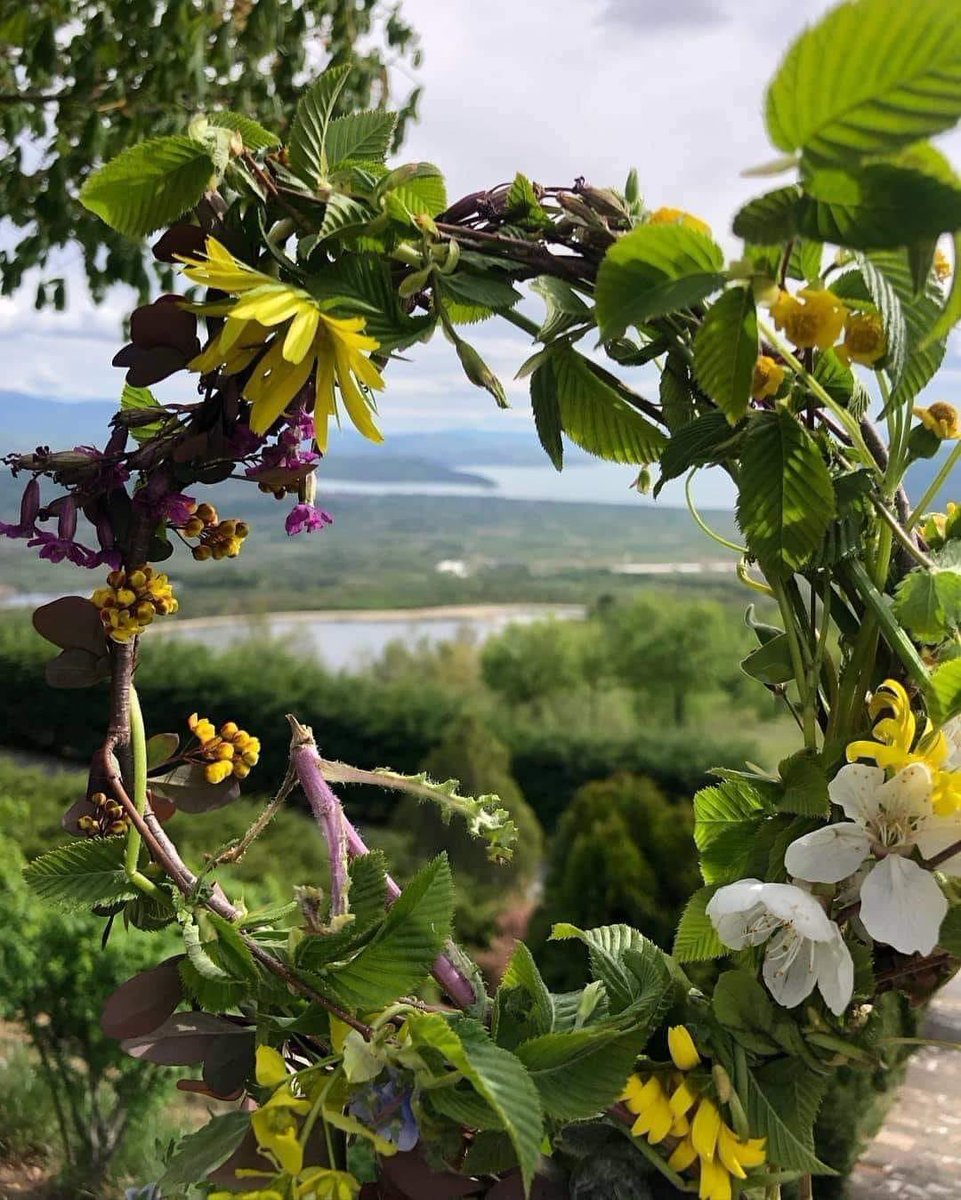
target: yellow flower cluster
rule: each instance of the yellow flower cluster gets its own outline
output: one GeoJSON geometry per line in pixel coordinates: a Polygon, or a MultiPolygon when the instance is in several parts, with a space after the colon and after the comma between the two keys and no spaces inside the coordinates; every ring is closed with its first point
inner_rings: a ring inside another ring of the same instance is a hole
{"type": "Polygon", "coordinates": [[[923,426],[932,432],[941,440],[953,440],[961,438],[961,423],[957,409],[947,402],[937,401],[927,407],[914,407],[913,412],[920,420],[923,426]]]}
{"type": "Polygon", "coordinates": [[[230,777],[244,779],[249,775],[251,768],[257,764],[261,746],[259,740],[240,728],[233,722],[225,722],[218,732],[212,722],[193,713],[188,720],[188,726],[199,743],[199,758],[206,762],[205,775],[209,783],[218,784],[230,777]]]}
{"type": "Polygon", "coordinates": [[[914,763],[924,763],[930,770],[933,780],[932,803],[938,815],[949,815],[961,809],[961,772],[943,769],[951,756],[951,747],[944,733],[928,722],[921,736],[917,736],[917,721],[904,687],[897,681],[888,678],[876,691],[869,704],[869,713],[876,721],[872,731],[875,740],[857,740],[847,745],[846,754],[849,763],[863,758],[875,762],[878,767],[895,773],[914,763]]]}
{"type": "Polygon", "coordinates": [[[766,355],[760,355],[755,364],[752,388],[752,395],[754,399],[759,400],[775,395],[782,385],[785,375],[785,370],[777,361],[766,355]]]}
{"type": "Polygon", "coordinates": [[[648,223],[654,225],[674,224],[681,225],[708,236],[712,235],[711,227],[701,219],[684,210],[670,207],[661,207],[649,214],[648,223]]]}
{"type": "Polygon", "coordinates": [[[96,814],[83,814],[77,818],[77,826],[85,837],[106,837],[123,835],[127,833],[129,822],[121,805],[101,792],[90,794],[89,800],[96,810],[96,814]]]}
{"type": "Polygon", "coordinates": [[[845,336],[837,354],[846,362],[872,366],[882,358],[888,349],[882,320],[874,313],[851,313],[840,299],[827,289],[802,288],[796,296],[782,289],[770,309],[777,329],[783,329],[796,348],[826,350],[834,346],[843,331],[845,336]]]}
{"type": "Polygon", "coordinates": [[[217,511],[213,505],[205,502],[197,506],[193,514],[180,530],[186,538],[199,538],[199,544],[191,549],[196,561],[219,560],[228,557],[237,557],[249,532],[249,526],[245,522],[232,519],[220,520],[217,511]]]}
{"type": "MultiPolygon", "coordinates": [[[[299,1136],[298,1116],[306,1116],[313,1108],[310,1100],[294,1092],[294,1077],[289,1074],[282,1055],[272,1047],[260,1046],[256,1052],[255,1068],[258,1085],[272,1089],[271,1097],[251,1114],[251,1127],[260,1151],[273,1161],[282,1177],[279,1181],[276,1173],[268,1176],[272,1185],[263,1189],[242,1192],[246,1200],[354,1200],[360,1192],[360,1183],[352,1173],[319,1166],[304,1166],[304,1148],[299,1136]]],[[[236,1200],[236,1191],[213,1192],[208,1200],[236,1200]]],[[[256,1171],[244,1170],[237,1173],[246,1176],[257,1175],[256,1171]]]]}
{"type": "Polygon", "coordinates": [[[645,1136],[651,1145],[658,1145],[668,1138],[677,1139],[667,1163],[674,1171],[683,1172],[697,1164],[699,1173],[699,1200],[732,1200],[732,1178],[747,1179],[747,1169],[765,1163],[765,1139],[741,1139],[724,1120],[716,1102],[701,1092],[688,1076],[702,1062],[689,1031],[682,1025],[668,1030],[669,1051],[677,1071],[666,1077],[655,1074],[646,1079],[636,1075],[629,1080],[621,1098],[631,1112],[637,1116],[631,1131],[635,1137],[645,1136]]]}
{"type": "Polygon", "coordinates": [[[144,566],[130,572],[119,570],[111,572],[107,578],[107,586],[96,590],[90,598],[100,612],[100,618],[110,639],[123,644],[141,634],[157,615],[168,615],[176,612],[179,606],[166,574],[154,572],[150,566],[144,566]]]}
{"type": "Polygon", "coordinates": [[[256,364],[243,388],[243,396],[251,403],[250,428],[255,434],[264,435],[313,376],[315,385],[314,419],[318,446],[325,451],[329,418],[337,415],[335,383],[352,422],[363,435],[376,443],[384,440],[371,415],[372,406],[363,389],[377,391],[384,388],[382,376],[366,355],[380,347],[378,341],[365,334],[366,323],[363,317],[334,317],[307,291],[262,273],[235,258],[214,238],[206,239],[206,258],[184,258],[186,276],[195,283],[225,292],[238,299],[201,307],[200,311],[227,317],[221,330],[188,367],[205,374],[219,368],[229,375],[237,374],[256,364]]]}

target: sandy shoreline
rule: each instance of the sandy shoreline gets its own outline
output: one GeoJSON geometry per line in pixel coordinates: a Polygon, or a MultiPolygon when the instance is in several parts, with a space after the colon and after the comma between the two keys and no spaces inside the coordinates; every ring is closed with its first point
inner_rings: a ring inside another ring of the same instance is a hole
{"type": "Polygon", "coordinates": [[[401,625],[411,622],[450,621],[462,620],[466,622],[480,621],[520,615],[532,615],[576,617],[582,616],[585,610],[583,604],[513,603],[509,604],[475,604],[438,606],[402,609],[340,610],[308,610],[274,611],[263,613],[245,613],[178,619],[158,624],[152,634],[176,634],[177,630],[211,628],[232,624],[245,623],[252,626],[279,621],[303,623],[337,623],[346,622],[358,624],[387,622],[401,625]]]}

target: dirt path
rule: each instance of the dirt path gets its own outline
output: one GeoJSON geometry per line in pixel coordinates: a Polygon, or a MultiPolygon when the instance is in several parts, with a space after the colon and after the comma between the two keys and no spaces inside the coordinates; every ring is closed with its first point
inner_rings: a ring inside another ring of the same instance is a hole
{"type": "MultiPolygon", "coordinates": [[[[957,1200],[961,1195],[961,1051],[927,1046],[911,1060],[904,1085],[884,1125],[853,1174],[849,1188],[849,1200],[882,1200],[888,1196],[900,1200],[957,1200]]],[[[961,1043],[961,976],[956,977],[933,1004],[923,1032],[930,1038],[961,1043]]]]}

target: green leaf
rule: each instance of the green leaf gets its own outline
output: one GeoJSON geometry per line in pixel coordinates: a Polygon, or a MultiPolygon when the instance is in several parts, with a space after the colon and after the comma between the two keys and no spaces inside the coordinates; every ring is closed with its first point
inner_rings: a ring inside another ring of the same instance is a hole
{"type": "Polygon", "coordinates": [[[250,1129],[250,1115],[246,1112],[230,1112],[212,1118],[202,1127],[180,1139],[158,1184],[165,1189],[196,1184],[228,1160],[250,1129]]]}
{"type": "Polygon", "coordinates": [[[728,951],[720,940],[706,911],[707,905],[717,890],[717,885],[706,885],[693,894],[686,905],[678,925],[672,950],[673,957],[680,963],[709,961],[726,955],[728,951]]]}
{"type": "Polygon", "coordinates": [[[806,750],[801,750],[779,763],[779,770],[784,786],[784,793],[777,805],[779,811],[807,817],[826,817],[830,811],[827,776],[818,756],[806,750]]]}
{"type": "Polygon", "coordinates": [[[545,228],[551,224],[550,217],[538,199],[533,183],[523,174],[517,173],[506,197],[506,216],[511,224],[519,224],[526,227],[545,228]]]}
{"type": "Polygon", "coordinates": [[[825,168],[810,172],[805,179],[805,194],[800,203],[798,214],[798,229],[801,235],[855,249],[881,249],[901,247],[961,227],[961,189],[918,171],[880,163],[855,169],[825,168]]]}
{"type": "Polygon", "coordinates": [[[916,640],[932,644],[942,641],[961,625],[961,569],[957,565],[947,567],[917,568],[904,577],[898,586],[894,604],[894,612],[898,619],[911,633],[916,640]]]}
{"type": "Polygon", "coordinates": [[[768,193],[750,201],[737,212],[733,221],[733,233],[748,242],[763,246],[786,243],[797,234],[802,189],[797,185],[791,185],[768,193]]]}
{"type": "Polygon", "coordinates": [[[757,413],[749,424],[742,449],[737,518],[751,551],[768,574],[784,577],[802,566],[816,553],[835,512],[835,498],[831,476],[811,435],[784,408],[772,413],[757,413]]]}
{"type": "Polygon", "coordinates": [[[178,735],[173,733],[160,733],[148,738],[146,749],[147,753],[147,771],[153,770],[160,767],[176,754],[180,740],[178,735]]]}
{"type": "Polygon", "coordinates": [[[833,348],[819,353],[815,362],[812,375],[836,402],[847,408],[858,418],[865,413],[870,402],[870,396],[848,365],[839,358],[837,352],[833,348]]]}
{"type": "Polygon", "coordinates": [[[763,819],[772,809],[778,790],[771,785],[762,790],[760,786],[743,779],[728,779],[721,783],[701,789],[694,797],[695,825],[694,839],[700,854],[701,872],[706,883],[729,883],[750,874],[748,866],[754,855],[758,830],[763,819]]]}
{"type": "Polygon", "coordinates": [[[130,882],[123,869],[125,842],[124,838],[92,838],[70,842],[35,859],[24,868],[24,879],[33,892],[42,899],[68,909],[88,907],[92,905],[133,899],[139,894],[130,882]]]}
{"type": "Polygon", "coordinates": [[[662,452],[659,463],[660,476],[653,495],[658,496],[665,483],[684,474],[691,468],[718,463],[730,454],[736,444],[727,417],[719,411],[708,411],[676,429],[662,452]]]}
{"type": "Polygon", "coordinates": [[[511,308],[520,301],[521,295],[508,280],[493,274],[478,274],[467,272],[458,272],[448,276],[441,277],[440,283],[442,294],[459,303],[482,306],[486,308],[497,309],[511,308]]]}
{"type": "Polygon", "coordinates": [[[234,131],[240,134],[245,149],[254,152],[275,147],[280,145],[280,139],[257,122],[244,115],[229,111],[222,111],[205,114],[209,124],[234,131]]]}
{"type": "Polygon", "coordinates": [[[717,979],[711,1002],[714,1014],[725,1030],[731,1032],[737,1041],[753,1052],[766,1055],[777,1053],[779,1048],[773,1033],[778,1017],[768,993],[753,973],[739,969],[725,972],[717,979]]]}
{"type": "Polygon", "coordinates": [[[758,328],[754,298],[749,288],[736,287],[726,292],[710,307],[694,340],[694,371],[699,384],[725,415],[732,426],[744,417],[750,403],[754,371],[758,356],[758,328]]]}
{"type": "Polygon", "coordinates": [[[777,1060],[747,1074],[747,1113],[752,1135],[766,1137],[768,1159],[782,1168],[815,1174],[837,1174],[830,1167],[820,1161],[814,1152],[813,1124],[829,1080],[827,1075],[818,1076],[806,1070],[793,1058],[784,1062],[777,1060]]]}
{"type": "Polygon", "coordinates": [[[607,251],[598,272],[595,294],[597,321],[604,340],[620,337],[631,324],[639,326],[654,317],[661,316],[700,302],[723,285],[724,256],[719,246],[707,235],[679,225],[641,225],[614,243],[607,251]]]}
{"type": "Polygon", "coordinates": [[[407,1028],[416,1047],[426,1047],[439,1053],[469,1081],[479,1095],[497,1113],[516,1150],[526,1194],[530,1187],[539,1155],[544,1126],[541,1105],[537,1090],[527,1070],[515,1055],[495,1045],[482,1025],[470,1019],[455,1019],[449,1022],[438,1014],[413,1013],[408,1017],[407,1028]]]}
{"type": "Polygon", "coordinates": [[[786,634],[778,633],[777,635],[754,650],[741,661],[740,665],[742,672],[766,685],[782,685],[794,679],[794,666],[790,651],[790,645],[786,634]]]}
{"type": "Polygon", "coordinates": [[[929,711],[932,718],[939,725],[961,713],[961,657],[944,663],[934,670],[929,681],[927,695],[929,711]]]}
{"type": "MultiPolygon", "coordinates": [[[[862,258],[860,265],[862,275],[869,294],[883,322],[887,346],[884,363],[892,381],[896,386],[900,381],[907,355],[907,328],[902,298],[886,273],[870,258],[862,258]]],[[[896,257],[888,254],[889,259],[896,257]]]]}
{"type": "Polygon", "coordinates": [[[552,929],[551,940],[578,939],[587,947],[593,977],[604,984],[613,1014],[630,1012],[639,1026],[652,1023],[656,1020],[669,996],[672,984],[672,974],[667,957],[658,947],[638,931],[624,924],[609,925],[585,931],[568,923],[558,923],[552,929]]]}
{"type": "Polygon", "coordinates": [[[692,393],[692,383],[686,361],[678,351],[671,351],[667,356],[661,375],[659,387],[659,398],[666,423],[672,434],[677,433],[681,428],[695,419],[696,410],[692,393]]]}
{"type": "Polygon", "coordinates": [[[540,443],[557,471],[561,471],[563,466],[563,448],[561,414],[553,372],[549,362],[532,373],[530,387],[530,393],[535,426],[540,443]]]}
{"type": "Polygon", "coordinates": [[[497,1044],[513,1050],[522,1042],[553,1030],[554,1012],[551,996],[528,947],[522,942],[516,942],[512,957],[495,996],[492,1021],[492,1035],[497,1044]]]}
{"type": "Polygon", "coordinates": [[[329,170],[333,171],[346,162],[383,162],[390,147],[397,119],[397,114],[383,110],[370,110],[363,112],[357,112],[332,119],[326,129],[324,145],[329,170]]]}
{"type": "Polygon", "coordinates": [[[317,236],[319,242],[334,236],[352,232],[356,233],[365,227],[373,217],[369,209],[364,203],[336,191],[330,195],[327,201],[323,221],[317,236]]]}
{"type": "Polygon", "coordinates": [[[559,1120],[581,1120],[597,1115],[617,1100],[647,1039],[646,1030],[617,1031],[597,1029],[582,1029],[564,1033],[548,1033],[526,1042],[517,1049],[517,1056],[527,1068],[540,1096],[545,1114],[559,1120]]]}
{"type": "Polygon", "coordinates": [[[138,238],[174,221],[200,201],[211,182],[214,164],[206,148],[200,143],[183,134],[150,139],[127,148],[89,177],[80,192],[80,202],[113,229],[130,237],[138,238]]]}
{"type": "MultiPolygon", "coordinates": [[[[905,335],[903,362],[893,374],[895,378],[890,403],[896,405],[908,403],[930,382],[940,367],[946,351],[946,338],[932,339],[930,335],[937,324],[943,300],[940,286],[930,277],[921,293],[917,295],[914,276],[908,254],[900,251],[873,253],[861,267],[870,291],[874,294],[870,276],[872,270],[888,280],[900,303],[905,335]]],[[[889,335],[888,360],[892,357],[889,335]]],[[[874,301],[881,307],[877,296],[874,301]]]]}
{"type": "Polygon", "coordinates": [[[954,267],[950,289],[940,316],[923,343],[925,347],[939,339],[945,338],[961,319],[961,262],[961,234],[956,233],[953,239],[954,267]]]}
{"type": "Polygon", "coordinates": [[[425,214],[434,217],[445,210],[448,202],[444,176],[438,167],[428,162],[413,163],[414,171],[405,175],[402,182],[392,186],[386,193],[388,209],[392,216],[401,217],[407,220],[414,216],[425,214]]]}
{"type": "Polygon", "coordinates": [[[343,253],[333,262],[325,264],[319,273],[308,280],[308,290],[319,299],[336,299],[338,311],[355,312],[365,317],[367,334],[377,339],[383,352],[410,344],[423,336],[433,325],[433,317],[411,317],[402,311],[387,263],[373,253],[343,253]]]}
{"type": "Polygon", "coordinates": [[[942,923],[938,943],[940,947],[956,957],[961,957],[961,905],[956,905],[949,910],[942,923]]]}
{"type": "Polygon", "coordinates": [[[542,370],[552,372],[562,429],[573,442],[590,453],[609,461],[642,465],[655,461],[666,442],[664,434],[623,398],[616,385],[618,381],[571,348],[557,350],[542,370]]]}
{"type": "Polygon", "coordinates": [[[796,39],[768,90],[765,113],[768,131],[776,147],[787,152],[800,150],[810,157],[836,162],[886,153],[952,127],[961,115],[961,6],[954,0],[857,0],[838,6],[796,39]]]}
{"type": "MultiPolygon", "coordinates": [[[[121,396],[121,411],[132,410],[143,411],[151,409],[157,409],[161,418],[165,416],[157,400],[149,388],[143,387],[135,387],[129,384],[125,383],[121,396]]],[[[135,425],[130,427],[129,432],[138,443],[150,440],[162,431],[164,421],[161,419],[146,425],[135,425]]]]}
{"type": "Polygon", "coordinates": [[[324,151],[324,139],[338,98],[347,81],[350,69],[347,64],[328,70],[305,92],[298,103],[288,142],[288,151],[291,169],[307,184],[314,186],[327,174],[328,166],[324,151]]]}
{"type": "Polygon", "coordinates": [[[441,855],[421,869],[388,912],[385,921],[372,939],[344,966],[328,967],[322,974],[342,1002],[357,1010],[368,1011],[383,1007],[399,997],[414,992],[423,982],[450,935],[453,913],[453,885],[446,855],[441,855]]]}
{"type": "Polygon", "coordinates": [[[545,318],[537,334],[538,340],[546,344],[575,325],[591,321],[591,309],[571,286],[563,281],[550,276],[541,276],[532,281],[530,288],[544,300],[546,308],[545,318]]]}

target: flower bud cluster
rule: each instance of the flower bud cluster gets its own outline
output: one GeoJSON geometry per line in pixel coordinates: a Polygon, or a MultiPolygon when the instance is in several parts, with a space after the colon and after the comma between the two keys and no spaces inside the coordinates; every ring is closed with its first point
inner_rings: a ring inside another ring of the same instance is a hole
{"type": "Polygon", "coordinates": [[[237,557],[249,532],[249,527],[245,522],[232,519],[220,520],[216,509],[210,503],[202,503],[195,506],[194,511],[180,529],[186,538],[198,538],[200,543],[191,549],[196,561],[219,560],[228,557],[237,557]]]}
{"type": "Polygon", "coordinates": [[[129,823],[121,805],[101,792],[90,794],[89,800],[96,810],[95,814],[83,814],[77,818],[77,826],[83,836],[93,838],[126,835],[129,823]]]}
{"type": "Polygon", "coordinates": [[[229,778],[244,779],[259,760],[260,741],[231,721],[225,722],[218,732],[211,721],[194,713],[188,720],[188,726],[199,743],[197,758],[205,764],[205,777],[210,784],[218,784],[229,778]]]}
{"type": "Polygon", "coordinates": [[[124,643],[139,635],[157,616],[175,613],[179,607],[166,573],[157,573],[148,565],[131,571],[119,570],[111,572],[107,578],[107,586],[96,590],[90,599],[100,611],[100,616],[108,637],[114,641],[124,643]]]}

